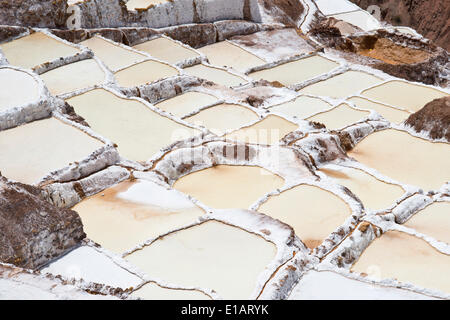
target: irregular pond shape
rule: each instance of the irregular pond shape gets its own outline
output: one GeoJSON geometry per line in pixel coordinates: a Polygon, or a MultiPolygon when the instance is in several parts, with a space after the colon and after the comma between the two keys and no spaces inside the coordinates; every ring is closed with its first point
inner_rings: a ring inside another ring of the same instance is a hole
{"type": "Polygon", "coordinates": [[[286,86],[294,85],[328,72],[339,66],[337,63],[320,56],[314,56],[305,58],[290,62],[269,69],[253,72],[248,75],[255,80],[259,80],[263,79],[269,81],[277,81],[286,86]]]}
{"type": "Polygon", "coordinates": [[[390,122],[398,124],[402,122],[407,119],[410,115],[410,113],[406,111],[400,110],[378,103],[373,102],[363,98],[357,97],[353,97],[347,100],[352,102],[359,108],[363,109],[374,110],[390,122]]]}
{"type": "Polygon", "coordinates": [[[157,153],[161,148],[166,147],[178,140],[182,140],[200,133],[200,131],[184,126],[158,114],[139,101],[132,100],[121,98],[103,89],[95,89],[67,100],[68,103],[73,106],[77,114],[83,117],[89,124],[93,130],[117,143],[119,152],[123,156],[129,159],[139,161],[146,161],[157,153]]]}
{"type": "Polygon", "coordinates": [[[39,86],[36,80],[30,75],[22,71],[6,68],[0,68],[0,87],[2,88],[0,91],[0,113],[8,109],[37,101],[40,97],[39,86]]]}
{"type": "Polygon", "coordinates": [[[223,135],[226,131],[235,130],[247,124],[258,120],[259,116],[253,111],[246,107],[230,104],[221,104],[206,109],[192,116],[185,119],[188,122],[204,126],[217,135],[223,135]]]}
{"type": "Polygon", "coordinates": [[[278,105],[270,108],[271,112],[278,112],[286,116],[290,117],[294,117],[300,119],[304,119],[309,117],[313,115],[330,109],[332,105],[318,98],[314,98],[305,96],[300,96],[294,100],[289,102],[278,105]]]}
{"type": "Polygon", "coordinates": [[[352,279],[331,271],[310,271],[302,276],[299,283],[295,286],[288,300],[433,300],[434,298],[406,290],[393,287],[381,286],[352,279]]]}
{"type": "Polygon", "coordinates": [[[296,235],[300,238],[307,247],[312,249],[320,245],[326,237],[341,225],[351,215],[351,211],[348,205],[341,199],[332,193],[318,187],[309,185],[301,185],[285,191],[278,195],[271,196],[268,200],[259,207],[258,212],[263,213],[290,225],[295,231],[296,235]]]}
{"type": "Polygon", "coordinates": [[[361,200],[366,209],[375,210],[380,210],[385,209],[395,204],[395,203],[405,192],[400,186],[386,183],[379,180],[361,170],[350,168],[340,167],[339,170],[335,170],[327,168],[320,169],[320,171],[324,173],[329,177],[339,184],[346,187],[361,200]]]}
{"type": "Polygon", "coordinates": [[[283,186],[284,180],[280,177],[260,167],[246,166],[219,165],[214,167],[192,173],[185,176],[176,181],[173,188],[190,195],[212,208],[220,209],[231,208],[238,208],[247,209],[261,197],[267,193],[283,186]]]}
{"type": "Polygon", "coordinates": [[[152,56],[163,61],[173,64],[176,64],[183,61],[194,58],[199,56],[199,54],[193,50],[189,49],[174,41],[170,39],[163,37],[159,37],[161,38],[153,39],[132,47],[136,49],[148,53],[152,56]]]}
{"type": "Polygon", "coordinates": [[[249,69],[266,63],[264,60],[249,52],[243,49],[238,46],[227,41],[222,41],[203,47],[198,50],[208,57],[209,62],[214,65],[224,67],[230,67],[238,71],[244,72],[249,69]]]}
{"type": "Polygon", "coordinates": [[[54,118],[50,118],[32,122],[27,124],[0,132],[0,172],[6,177],[27,184],[33,184],[54,170],[61,169],[73,162],[82,160],[88,156],[103,145],[100,141],[93,138],[79,130],[54,118]]]}
{"type": "Polygon", "coordinates": [[[82,201],[73,208],[81,217],[85,231],[88,237],[108,249],[121,254],[148,240],[189,224],[194,221],[205,212],[174,190],[169,190],[152,182],[137,179],[135,182],[127,181],[122,182],[82,201]]]}
{"type": "Polygon", "coordinates": [[[356,71],[348,71],[331,78],[311,85],[304,88],[299,91],[301,93],[322,96],[328,96],[334,98],[345,98],[366,88],[373,86],[382,82],[382,80],[374,76],[367,73],[356,71]]]}
{"type": "Polygon", "coordinates": [[[118,265],[110,258],[90,246],[82,246],[75,249],[51,263],[41,270],[42,274],[49,273],[55,275],[60,275],[68,279],[85,280],[83,281],[104,284],[113,287],[125,289],[137,286],[142,283],[141,279],[118,265]]]}
{"type": "Polygon", "coordinates": [[[187,92],[172,98],[166,100],[159,103],[155,104],[155,106],[178,117],[182,117],[200,109],[205,106],[210,105],[218,101],[216,97],[205,93],[199,92],[187,92]]]}
{"type": "Polygon", "coordinates": [[[416,231],[432,237],[440,241],[450,244],[450,202],[437,202],[428,206],[424,209],[417,213],[410,219],[404,224],[405,226],[416,230],[416,231]]]}
{"type": "Polygon", "coordinates": [[[6,43],[0,44],[0,49],[2,50],[8,61],[12,65],[19,66],[25,68],[32,68],[44,63],[53,61],[62,57],[71,56],[81,52],[80,50],[61,41],[59,41],[41,32],[36,32],[32,34],[6,43]]]}
{"type": "Polygon", "coordinates": [[[281,117],[274,115],[270,115],[253,125],[240,129],[226,135],[225,139],[256,144],[278,144],[281,139],[289,133],[296,130],[299,126],[281,117]]]}
{"type": "Polygon", "coordinates": [[[102,84],[105,80],[105,75],[103,71],[94,59],[87,59],[77,62],[68,64],[46,72],[39,76],[43,79],[49,90],[54,95],[58,95],[75,91],[81,89],[88,88],[93,86],[102,84]]]}
{"type": "Polygon", "coordinates": [[[374,278],[381,279],[393,278],[405,283],[410,283],[430,289],[439,290],[446,293],[450,293],[450,277],[447,276],[450,265],[450,256],[440,253],[423,240],[408,234],[396,231],[388,231],[379,238],[375,239],[363,253],[357,262],[353,265],[352,270],[356,272],[365,273],[374,278]]]}
{"type": "Polygon", "coordinates": [[[91,38],[80,43],[80,44],[85,46],[91,49],[97,57],[99,57],[106,65],[109,69],[113,71],[130,65],[139,62],[143,60],[148,57],[143,55],[127,49],[96,36],[91,38]]]}
{"type": "Polygon", "coordinates": [[[149,246],[126,257],[132,263],[152,277],[164,280],[166,282],[182,286],[206,288],[215,290],[223,299],[249,299],[255,288],[259,275],[274,258],[276,254],[276,249],[275,245],[254,234],[245,231],[239,228],[215,221],[210,221],[166,236],[158,240],[149,246]]]}
{"type": "Polygon", "coordinates": [[[371,99],[408,110],[414,112],[418,111],[424,107],[429,102],[449,95],[436,89],[423,86],[402,81],[394,80],[364,91],[362,95],[371,99]]]}
{"type": "Polygon", "coordinates": [[[413,136],[405,132],[392,129],[382,130],[371,134],[358,143],[354,149],[348,152],[349,156],[368,166],[377,170],[387,176],[400,182],[420,187],[426,190],[439,189],[445,182],[450,181],[450,168],[448,160],[450,157],[450,145],[446,143],[434,143],[413,136]]]}
{"type": "Polygon", "coordinates": [[[135,291],[131,294],[132,297],[139,298],[145,300],[211,300],[208,296],[203,293],[199,291],[193,290],[170,289],[161,287],[154,283],[148,283],[139,289],[135,291]]]}
{"type": "Polygon", "coordinates": [[[307,119],[307,120],[324,124],[329,130],[334,130],[341,129],[348,126],[353,124],[359,122],[370,115],[370,111],[363,111],[354,109],[350,107],[346,104],[341,104],[333,109],[329,111],[321,113],[307,119]]]}
{"type": "Polygon", "coordinates": [[[183,69],[189,75],[208,80],[227,87],[234,87],[242,85],[248,83],[245,79],[230,73],[224,70],[208,66],[201,64],[190,67],[183,69]]]}
{"type": "Polygon", "coordinates": [[[178,75],[179,73],[177,69],[167,64],[152,60],[141,62],[125,69],[118,71],[115,75],[118,84],[122,87],[131,87],[138,86],[154,82],[160,80],[178,75]]]}

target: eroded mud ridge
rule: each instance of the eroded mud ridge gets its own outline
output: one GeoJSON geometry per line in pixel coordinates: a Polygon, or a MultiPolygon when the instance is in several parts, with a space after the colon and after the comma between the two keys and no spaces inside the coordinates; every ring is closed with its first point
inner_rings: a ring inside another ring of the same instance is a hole
{"type": "Polygon", "coordinates": [[[0,298],[171,299],[449,299],[450,237],[450,175],[448,53],[409,29],[384,25],[348,0],[265,0],[81,1],[28,1],[20,10],[10,0],[0,19],[9,25],[0,27],[0,298]]]}

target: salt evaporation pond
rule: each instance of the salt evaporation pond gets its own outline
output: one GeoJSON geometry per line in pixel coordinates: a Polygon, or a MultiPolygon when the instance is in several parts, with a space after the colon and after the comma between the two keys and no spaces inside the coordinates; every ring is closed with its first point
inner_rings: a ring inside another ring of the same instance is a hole
{"type": "Polygon", "coordinates": [[[202,224],[167,235],[141,250],[137,251],[125,258],[148,274],[169,283],[181,286],[206,288],[214,290],[225,299],[249,299],[254,291],[259,275],[275,257],[276,249],[275,245],[254,234],[245,231],[239,228],[215,221],[209,221],[202,224]]]}
{"type": "Polygon", "coordinates": [[[447,160],[450,159],[450,145],[446,143],[435,143],[419,138],[413,136],[405,132],[392,129],[388,129],[371,134],[358,143],[355,148],[348,153],[349,156],[368,166],[377,170],[386,176],[396,180],[400,182],[420,187],[426,190],[435,190],[440,189],[443,184],[450,180],[450,167],[447,160]]]}
{"type": "Polygon", "coordinates": [[[274,115],[270,115],[262,120],[252,125],[240,129],[226,135],[225,138],[229,140],[255,144],[265,144],[269,145],[278,144],[281,139],[289,133],[296,130],[299,126],[281,117],[274,115]]]}
{"type": "Polygon", "coordinates": [[[330,109],[332,106],[328,103],[318,98],[314,98],[305,96],[301,96],[290,102],[288,102],[269,108],[273,112],[279,113],[285,116],[290,117],[301,119],[307,118],[313,115],[330,109]]]}
{"type": "Polygon", "coordinates": [[[339,167],[339,170],[325,167],[319,170],[339,184],[346,187],[361,200],[366,209],[375,210],[380,210],[388,208],[396,203],[396,202],[405,192],[400,186],[387,183],[377,179],[376,178],[361,170],[344,167],[339,167]]]}
{"type": "Polygon", "coordinates": [[[197,49],[205,55],[206,55],[210,63],[217,66],[224,67],[230,67],[238,71],[243,72],[249,69],[266,63],[265,61],[249,52],[243,49],[238,46],[227,41],[222,41],[197,49]]]}
{"type": "Polygon", "coordinates": [[[382,116],[387,120],[393,123],[399,124],[405,120],[410,116],[409,112],[401,110],[382,104],[373,102],[364,98],[357,97],[353,97],[347,100],[348,101],[354,103],[358,108],[370,110],[374,110],[382,116]]]}
{"type": "Polygon", "coordinates": [[[345,98],[366,88],[373,86],[382,82],[380,78],[364,72],[354,71],[348,71],[326,80],[315,83],[300,90],[299,93],[321,96],[326,96],[334,98],[345,98]]]}
{"type": "Polygon", "coordinates": [[[77,114],[83,117],[89,124],[93,130],[107,138],[118,144],[118,149],[120,154],[128,159],[139,161],[146,161],[153,156],[162,148],[168,146],[176,141],[185,139],[200,133],[200,131],[185,126],[169,119],[158,114],[142,103],[138,101],[121,98],[103,89],[95,89],[85,93],[71,98],[66,101],[73,106],[77,114]]]}
{"type": "Polygon", "coordinates": [[[370,115],[370,111],[365,111],[357,110],[348,106],[347,104],[341,104],[333,109],[316,115],[307,119],[307,120],[324,124],[329,130],[338,130],[353,124],[359,122],[370,115]]]}
{"type": "Polygon", "coordinates": [[[40,95],[38,82],[33,77],[25,72],[7,68],[0,68],[0,85],[2,89],[0,92],[0,112],[4,111],[11,108],[16,107],[34,102],[38,100],[40,95]]]}
{"type": "Polygon", "coordinates": [[[448,96],[445,92],[440,91],[436,89],[420,85],[408,83],[404,81],[394,80],[364,91],[362,95],[373,100],[405,109],[414,112],[416,112],[423,108],[426,104],[432,100],[448,96]]]}
{"type": "Polygon", "coordinates": [[[50,92],[54,95],[58,95],[72,92],[78,90],[87,88],[102,84],[105,80],[105,75],[103,71],[94,59],[87,59],[77,62],[68,64],[46,72],[40,75],[40,76],[44,81],[50,92]]]}
{"type": "Polygon", "coordinates": [[[152,182],[141,180],[122,182],[82,201],[73,208],[81,217],[85,231],[89,238],[100,244],[104,247],[117,253],[122,253],[148,240],[192,223],[205,212],[174,190],[169,190],[152,182]]]}
{"type": "Polygon", "coordinates": [[[95,55],[101,59],[110,70],[114,71],[121,68],[134,64],[143,60],[147,58],[146,56],[120,46],[120,45],[111,42],[97,36],[91,38],[80,43],[80,44],[85,46],[89,48],[93,51],[95,55]]]}
{"type": "Polygon", "coordinates": [[[122,87],[133,87],[148,84],[160,80],[178,75],[179,73],[177,69],[167,64],[152,60],[148,60],[134,65],[125,69],[123,69],[115,73],[115,77],[118,84],[122,87]]]}
{"type": "Polygon", "coordinates": [[[340,226],[351,215],[351,211],[348,205],[341,199],[334,194],[318,187],[309,185],[301,185],[285,191],[278,195],[271,196],[259,207],[258,212],[264,213],[289,225],[293,228],[296,234],[303,242],[308,247],[312,249],[320,245],[327,236],[340,226]]]}
{"type": "Polygon", "coordinates": [[[255,80],[277,81],[286,86],[298,84],[304,81],[322,74],[326,73],[339,66],[338,64],[328,59],[318,56],[314,56],[282,64],[272,68],[254,72],[248,75],[255,80]]]}
{"type": "Polygon", "coordinates": [[[155,283],[149,282],[151,283],[146,284],[139,289],[135,291],[131,294],[131,297],[138,298],[145,300],[212,300],[208,296],[203,293],[199,291],[193,290],[170,289],[159,286],[155,283]]]}
{"type": "Polygon", "coordinates": [[[133,46],[134,49],[145,52],[149,54],[153,57],[172,64],[176,64],[187,60],[195,58],[199,56],[199,54],[193,50],[185,47],[178,43],[173,40],[164,37],[160,37],[152,40],[147,41],[137,45],[133,46]]]}
{"type": "Polygon", "coordinates": [[[32,34],[0,45],[0,49],[1,49],[11,65],[13,65],[25,68],[32,68],[44,63],[53,61],[63,57],[72,56],[80,52],[80,50],[61,41],[59,41],[41,32],[36,32],[32,34]]]}
{"type": "Polygon", "coordinates": [[[218,99],[212,95],[200,92],[187,92],[182,94],[155,104],[156,107],[170,113],[175,116],[179,117],[183,117],[196,111],[203,107],[216,103],[218,99]]]}
{"type": "Polygon", "coordinates": [[[191,76],[193,76],[211,81],[217,84],[222,85],[228,87],[234,87],[242,85],[248,83],[245,79],[230,73],[226,71],[221,69],[208,66],[201,64],[190,67],[186,68],[185,67],[184,72],[191,76]]]}
{"type": "Polygon", "coordinates": [[[201,125],[207,128],[212,132],[219,136],[228,131],[237,129],[245,125],[258,120],[259,118],[255,112],[246,107],[238,105],[228,104],[221,104],[206,109],[192,116],[185,119],[186,121],[197,125],[201,125]]]}
{"type": "Polygon", "coordinates": [[[214,167],[192,173],[185,176],[176,181],[174,188],[199,200],[211,208],[221,209],[230,208],[238,208],[247,209],[261,197],[267,193],[283,186],[284,180],[280,177],[260,167],[248,166],[241,166],[219,165],[214,167]]]}
{"type": "Polygon", "coordinates": [[[430,289],[439,290],[445,293],[450,293],[450,277],[446,276],[450,267],[450,256],[439,252],[423,240],[411,235],[402,232],[394,231],[388,231],[372,242],[352,268],[354,272],[366,273],[373,278],[380,280],[385,279],[394,279],[406,283],[411,283],[415,285],[430,289]]]}
{"type": "Polygon", "coordinates": [[[412,218],[407,221],[404,225],[428,236],[430,236],[440,241],[447,242],[445,243],[450,244],[450,202],[437,202],[428,206],[424,209],[415,214],[412,218]]]}
{"type": "Polygon", "coordinates": [[[52,171],[66,167],[71,163],[85,159],[92,153],[104,144],[79,130],[54,118],[51,118],[32,122],[21,126],[6,130],[0,132],[0,172],[6,177],[27,184],[32,184],[37,182],[52,171]]]}

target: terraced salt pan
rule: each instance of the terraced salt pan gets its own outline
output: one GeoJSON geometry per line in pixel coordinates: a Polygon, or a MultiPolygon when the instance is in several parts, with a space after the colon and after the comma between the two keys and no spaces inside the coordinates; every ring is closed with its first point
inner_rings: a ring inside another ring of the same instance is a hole
{"type": "Polygon", "coordinates": [[[355,71],[348,71],[344,73],[331,78],[311,85],[304,88],[299,91],[301,93],[322,96],[326,96],[334,98],[345,98],[366,88],[373,86],[382,82],[382,80],[374,76],[363,72],[355,71]]]}
{"type": "Polygon", "coordinates": [[[54,170],[61,169],[66,166],[75,161],[79,161],[87,157],[93,152],[103,145],[101,142],[89,136],[81,131],[54,118],[51,118],[32,122],[12,129],[0,131],[0,172],[6,177],[24,183],[33,184],[54,170]]]}
{"type": "Polygon", "coordinates": [[[75,111],[87,121],[94,131],[110,139],[118,144],[118,151],[125,158],[138,161],[146,161],[157,153],[160,149],[180,140],[193,136],[201,131],[184,126],[173,121],[156,113],[139,101],[124,99],[117,96],[103,89],[95,89],[83,94],[68,99],[67,102],[74,107],[75,111]]]}
{"type": "Polygon", "coordinates": [[[131,10],[142,9],[146,9],[151,6],[154,5],[164,3],[170,0],[131,0],[126,3],[126,5],[127,9],[131,11],[131,10]]]}
{"type": "Polygon", "coordinates": [[[450,202],[436,202],[427,207],[416,214],[409,220],[404,224],[407,227],[414,229],[418,232],[434,238],[440,241],[450,244],[450,202]]]}
{"type": "Polygon", "coordinates": [[[19,66],[25,68],[32,68],[46,62],[50,62],[60,58],[74,55],[81,52],[80,50],[74,47],[57,40],[41,32],[36,32],[32,34],[0,45],[0,49],[2,50],[8,61],[12,65],[19,66]]]}
{"type": "Polygon", "coordinates": [[[386,183],[379,180],[361,170],[343,167],[339,167],[339,170],[335,170],[331,168],[323,168],[319,170],[339,184],[346,187],[361,200],[366,209],[375,210],[380,210],[385,209],[395,204],[395,201],[401,197],[404,193],[404,191],[400,186],[386,183]]]}
{"type": "Polygon", "coordinates": [[[323,124],[330,130],[335,130],[340,129],[360,121],[364,118],[370,115],[370,111],[362,111],[354,109],[350,107],[346,104],[342,104],[329,111],[321,113],[307,119],[310,121],[318,122],[323,124]]]}
{"type": "Polygon", "coordinates": [[[277,254],[275,245],[256,235],[235,227],[214,221],[209,221],[202,224],[168,235],[146,247],[125,258],[151,276],[181,286],[206,288],[214,290],[224,299],[249,299],[253,292],[259,275],[277,254]]]}
{"type": "Polygon", "coordinates": [[[395,80],[367,90],[362,93],[362,95],[379,102],[388,104],[414,112],[416,112],[423,108],[426,104],[432,100],[448,96],[445,92],[440,91],[436,89],[414,84],[409,83],[402,81],[395,80]]]}
{"type": "Polygon", "coordinates": [[[224,139],[256,144],[266,144],[270,145],[274,144],[278,144],[281,139],[289,133],[298,129],[297,125],[281,117],[274,115],[270,115],[253,125],[240,129],[226,135],[224,139]]]}
{"type": "Polygon", "coordinates": [[[198,50],[207,56],[210,63],[217,66],[226,67],[230,67],[238,71],[244,72],[249,69],[266,63],[265,61],[241,48],[238,46],[226,41],[223,41],[203,47],[198,50]]]}
{"type": "Polygon", "coordinates": [[[38,82],[33,77],[25,72],[7,68],[0,68],[0,86],[3,90],[0,90],[0,113],[8,109],[37,101],[40,95],[38,82]]]}
{"type": "Polygon", "coordinates": [[[182,117],[200,109],[201,108],[215,103],[219,100],[217,98],[211,95],[199,92],[187,92],[172,98],[166,100],[159,103],[155,104],[155,106],[178,117],[182,117]]]}
{"type": "Polygon", "coordinates": [[[137,64],[117,72],[115,75],[117,82],[121,87],[131,87],[138,86],[158,81],[167,78],[178,75],[179,73],[177,69],[167,64],[152,60],[148,60],[137,64]]]}
{"type": "Polygon", "coordinates": [[[405,290],[391,287],[380,286],[352,279],[331,271],[309,271],[307,274],[303,275],[299,283],[294,288],[288,300],[425,300],[431,300],[433,298],[405,290]]]}
{"type": "Polygon", "coordinates": [[[183,70],[189,75],[208,80],[227,87],[234,87],[242,85],[247,83],[246,80],[238,76],[232,74],[224,70],[208,66],[201,64],[186,68],[183,70]]]}
{"type": "Polygon", "coordinates": [[[301,185],[285,191],[278,195],[271,196],[268,200],[259,207],[258,212],[263,213],[290,225],[295,231],[296,235],[301,239],[306,246],[312,249],[320,245],[326,237],[341,225],[351,215],[351,211],[348,205],[337,196],[330,192],[315,186],[307,185],[301,185]]]}
{"type": "Polygon", "coordinates": [[[220,136],[228,131],[237,129],[245,125],[258,120],[259,116],[253,111],[248,108],[242,106],[230,104],[221,104],[206,109],[193,116],[186,118],[186,121],[197,125],[201,125],[207,128],[212,132],[220,136]]]}
{"type": "Polygon", "coordinates": [[[140,44],[132,47],[138,50],[149,53],[152,56],[163,61],[167,62],[171,64],[176,64],[183,61],[194,58],[199,56],[199,54],[193,50],[187,48],[172,40],[163,37],[155,39],[140,44]]]}
{"type": "Polygon", "coordinates": [[[211,300],[208,296],[204,294],[199,291],[191,290],[169,289],[161,287],[154,283],[149,283],[132,293],[131,297],[139,298],[145,300],[211,300]]]}
{"type": "Polygon", "coordinates": [[[105,75],[103,71],[94,59],[87,59],[77,62],[68,64],[41,74],[40,76],[45,83],[50,92],[54,95],[58,95],[102,84],[105,79],[105,75]]]}
{"type": "Polygon", "coordinates": [[[208,206],[215,209],[236,208],[247,209],[262,196],[283,186],[284,180],[280,177],[260,167],[246,166],[240,166],[218,165],[218,166],[195,172],[181,178],[175,182],[174,188],[192,196],[208,206]]]}
{"type": "Polygon", "coordinates": [[[80,43],[82,45],[86,46],[92,50],[97,57],[98,57],[113,71],[130,65],[139,62],[143,60],[148,57],[143,55],[124,48],[118,45],[106,40],[96,36],[91,38],[80,43]]]}
{"type": "Polygon", "coordinates": [[[373,102],[363,98],[357,97],[353,97],[347,100],[354,103],[358,108],[370,110],[374,110],[386,119],[391,122],[397,124],[402,122],[407,119],[410,115],[410,113],[406,111],[396,109],[389,106],[382,104],[373,102]]]}
{"type": "Polygon", "coordinates": [[[339,66],[337,63],[320,56],[314,56],[283,64],[269,69],[253,72],[248,75],[255,80],[277,81],[286,86],[294,85],[322,74],[326,73],[339,66]]]}
{"type": "Polygon", "coordinates": [[[68,279],[82,280],[89,282],[104,284],[113,287],[125,289],[138,286],[142,281],[140,278],[121,267],[110,258],[104,254],[91,247],[86,246],[82,246],[71,251],[50,264],[40,271],[44,274],[49,273],[55,275],[60,275],[68,279]]]}
{"type": "Polygon", "coordinates": [[[349,156],[391,178],[404,183],[417,186],[427,190],[438,190],[445,182],[450,181],[450,167],[447,160],[450,159],[450,145],[445,143],[434,143],[412,136],[405,132],[392,129],[389,129],[373,133],[358,143],[354,149],[348,153],[349,156]]]}
{"type": "Polygon", "coordinates": [[[192,223],[205,212],[174,190],[169,190],[152,182],[140,180],[133,182],[125,181],[98,194],[90,197],[77,204],[73,209],[77,211],[81,218],[88,237],[108,249],[117,253],[122,253],[146,241],[157,237],[170,231],[192,223]]]}
{"type": "Polygon", "coordinates": [[[439,290],[446,293],[450,293],[450,277],[447,276],[450,265],[450,256],[440,253],[423,240],[408,234],[396,231],[388,231],[379,238],[375,239],[363,253],[357,262],[353,265],[352,270],[356,272],[365,273],[374,278],[381,279],[392,278],[397,279],[402,282],[411,283],[429,289],[439,290]]]}
{"type": "Polygon", "coordinates": [[[294,100],[289,102],[278,105],[270,108],[270,111],[280,113],[286,116],[300,119],[304,119],[309,117],[313,115],[330,109],[331,105],[323,100],[316,98],[309,97],[305,96],[300,96],[294,100]]]}
{"type": "Polygon", "coordinates": [[[340,20],[342,20],[358,27],[364,31],[368,31],[380,28],[380,22],[367,12],[362,10],[357,11],[337,14],[330,16],[340,20]]]}

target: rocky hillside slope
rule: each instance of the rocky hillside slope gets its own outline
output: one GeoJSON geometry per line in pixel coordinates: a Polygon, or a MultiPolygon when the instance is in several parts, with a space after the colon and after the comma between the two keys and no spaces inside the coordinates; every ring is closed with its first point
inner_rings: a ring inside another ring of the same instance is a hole
{"type": "Polygon", "coordinates": [[[378,5],[381,9],[381,17],[383,21],[386,21],[394,25],[408,26],[413,28],[425,37],[434,41],[438,45],[449,51],[450,49],[450,7],[447,0],[428,0],[426,1],[420,0],[350,0],[365,10],[372,5],[378,5]]]}

